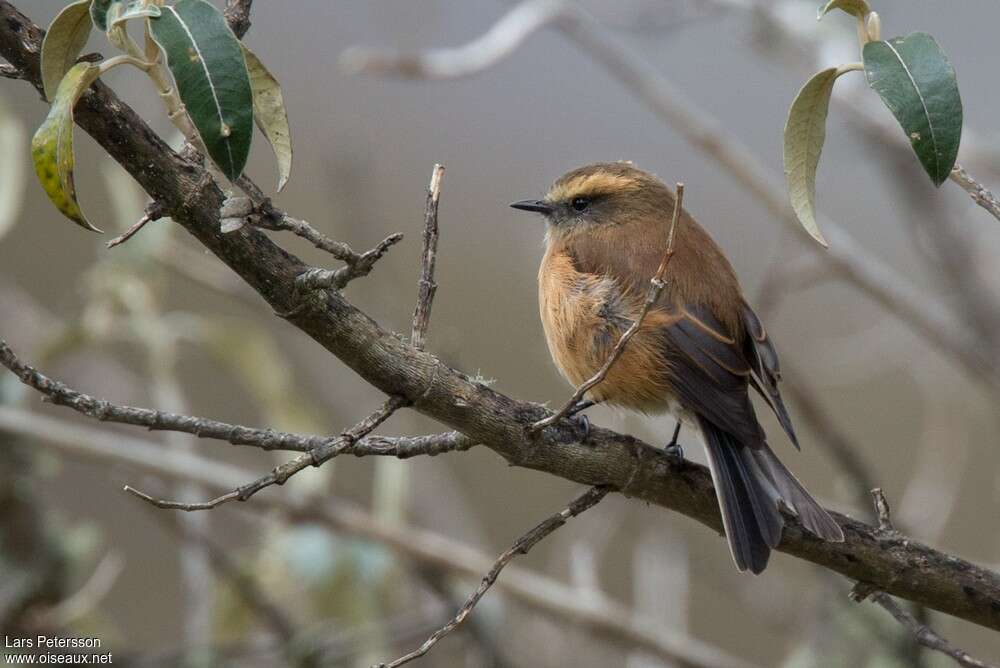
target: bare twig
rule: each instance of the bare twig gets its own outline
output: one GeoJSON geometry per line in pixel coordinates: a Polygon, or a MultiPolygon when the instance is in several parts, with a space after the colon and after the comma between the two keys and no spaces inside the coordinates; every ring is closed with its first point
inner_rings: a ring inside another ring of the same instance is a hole
{"type": "Polygon", "coordinates": [[[108,249],[113,248],[127,241],[140,231],[146,224],[161,219],[164,214],[162,206],[156,202],[152,202],[147,206],[143,216],[127,230],[122,234],[106,243],[108,249]]]}
{"type": "MultiPolygon", "coordinates": [[[[572,587],[547,576],[514,565],[506,569],[504,577],[495,586],[513,599],[529,608],[590,630],[600,635],[687,665],[709,668],[753,668],[748,662],[736,658],[698,640],[670,630],[658,622],[607,597],[583,596],[572,587]]],[[[63,419],[51,417],[8,406],[0,406],[0,431],[25,436],[68,456],[102,464],[126,464],[141,471],[221,490],[230,489],[253,475],[241,468],[188,453],[165,453],[159,443],[63,419]]],[[[263,508],[280,510],[302,521],[319,523],[333,531],[376,542],[426,567],[470,577],[479,577],[490,568],[493,558],[461,542],[419,527],[385,523],[344,498],[331,499],[328,503],[309,503],[304,508],[301,499],[282,491],[257,498],[263,508]]],[[[0,448],[10,440],[0,439],[0,448]]]]}
{"type": "MultiPolygon", "coordinates": [[[[920,645],[947,655],[960,665],[967,668],[998,668],[975,658],[963,650],[956,648],[927,625],[919,620],[915,616],[898,605],[893,598],[870,583],[858,582],[849,595],[856,602],[861,602],[867,598],[880,606],[888,612],[913,635],[915,641],[920,645]]],[[[881,488],[873,488],[871,493],[879,524],[878,529],[880,533],[891,535],[897,534],[891,516],[889,504],[881,488]]]]}
{"type": "Polygon", "coordinates": [[[882,489],[877,487],[871,490],[873,501],[878,522],[878,527],[879,531],[889,533],[895,533],[896,531],[891,518],[890,509],[888,502],[882,489]]]}
{"type": "Polygon", "coordinates": [[[175,431],[228,442],[234,445],[250,446],[266,450],[281,450],[308,453],[322,453],[328,459],[341,454],[391,456],[406,458],[426,454],[431,456],[452,451],[466,450],[474,446],[474,441],[457,432],[414,437],[374,437],[347,439],[343,436],[335,437],[293,433],[247,427],[194,416],[114,404],[77,391],[39,372],[19,359],[4,341],[0,338],[0,363],[14,373],[24,383],[40,392],[54,404],[68,407],[84,415],[102,421],[145,427],[151,430],[175,431]]]}
{"type": "Polygon", "coordinates": [[[311,466],[317,467],[332,458],[342,453],[376,428],[398,409],[408,404],[407,400],[397,397],[390,397],[381,407],[336,438],[276,467],[269,473],[206,502],[192,503],[155,498],[128,485],[124,486],[124,490],[159,508],[189,511],[209,510],[232,501],[243,502],[262,490],[273,485],[283,485],[290,477],[311,466]]]}
{"type": "Polygon", "coordinates": [[[418,298],[414,313],[411,334],[411,344],[417,349],[424,349],[425,337],[430,318],[433,301],[437,287],[434,278],[438,240],[438,212],[441,184],[445,168],[439,164],[435,164],[428,189],[425,209],[421,274],[418,285],[418,298]]]}
{"type": "Polygon", "coordinates": [[[622,354],[629,341],[640,328],[646,316],[665,288],[664,276],[674,253],[674,241],[676,228],[682,212],[684,189],[684,183],[677,183],[675,199],[668,236],[666,250],[656,273],[651,281],[647,296],[639,315],[628,329],[621,336],[608,358],[598,372],[577,388],[571,397],[560,410],[549,416],[536,422],[530,427],[531,431],[536,432],[552,425],[570,414],[587,392],[604,380],[611,368],[622,354]]]}
{"type": "Polygon", "coordinates": [[[521,537],[497,559],[478,587],[450,621],[432,635],[417,649],[387,664],[377,664],[377,668],[396,668],[423,656],[441,639],[463,623],[479,601],[496,581],[504,567],[518,555],[526,554],[536,544],[562,526],[570,519],[584,512],[598,503],[609,493],[610,487],[597,486],[589,489],[561,511],[543,521],[521,537]]]}
{"type": "Polygon", "coordinates": [[[295,218],[275,208],[270,201],[250,179],[244,175],[235,181],[250,197],[233,197],[226,200],[220,212],[224,232],[235,231],[247,222],[256,227],[277,231],[288,231],[304,239],[317,248],[344,262],[346,266],[334,270],[312,269],[305,271],[298,277],[297,286],[300,290],[341,289],[354,279],[368,275],[376,262],[380,260],[391,247],[403,239],[402,233],[389,235],[372,249],[363,253],[356,252],[348,243],[335,240],[323,234],[306,221],[295,218]]]}
{"type": "Polygon", "coordinates": [[[870,594],[870,599],[888,612],[913,635],[914,639],[919,645],[944,654],[953,659],[957,664],[966,668],[997,668],[997,666],[973,657],[965,651],[954,646],[927,625],[922,623],[915,617],[900,606],[893,598],[881,591],[876,591],[870,594]]]}
{"type": "Polygon", "coordinates": [[[378,260],[380,260],[391,247],[403,239],[403,234],[392,234],[384,239],[372,249],[362,254],[351,251],[352,255],[345,259],[346,266],[333,270],[327,270],[314,268],[304,272],[296,279],[297,286],[302,290],[331,289],[339,290],[346,286],[350,281],[367,275],[378,260]]]}
{"type": "Polygon", "coordinates": [[[984,209],[1000,221],[1000,200],[988,189],[976,180],[960,165],[956,164],[950,175],[950,179],[961,187],[967,192],[975,203],[984,209]]]}

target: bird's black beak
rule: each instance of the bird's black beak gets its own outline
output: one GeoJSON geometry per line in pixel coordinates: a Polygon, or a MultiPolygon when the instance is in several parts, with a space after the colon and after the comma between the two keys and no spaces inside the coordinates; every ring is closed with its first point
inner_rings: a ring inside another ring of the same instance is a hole
{"type": "Polygon", "coordinates": [[[542,200],[523,200],[509,204],[513,208],[533,212],[541,213],[546,215],[550,214],[553,210],[552,206],[548,203],[542,200]]]}

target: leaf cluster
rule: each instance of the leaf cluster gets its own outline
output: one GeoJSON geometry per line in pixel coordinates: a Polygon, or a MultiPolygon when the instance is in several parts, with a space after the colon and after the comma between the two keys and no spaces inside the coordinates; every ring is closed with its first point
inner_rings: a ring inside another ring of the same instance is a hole
{"type": "Polygon", "coordinates": [[[44,92],[52,107],[32,139],[31,150],[35,173],[51,201],[63,214],[86,229],[101,232],[87,220],[78,203],[74,185],[73,108],[92,83],[111,68],[126,65],[134,67],[148,75],[167,108],[168,116],[189,141],[202,151],[228,180],[236,180],[243,173],[249,154],[255,121],[277,155],[280,192],[290,176],[292,153],[288,120],[280,85],[255,54],[235,36],[219,10],[207,0],[178,0],[170,5],[161,0],[78,0],[65,7],[53,20],[42,43],[41,66],[44,92]],[[77,62],[95,26],[121,54],[99,63],[77,62]],[[131,22],[143,24],[145,46],[141,48],[127,30],[131,22]]]}
{"type": "Polygon", "coordinates": [[[862,61],[826,69],[813,76],[802,88],[791,105],[784,133],[784,162],[787,187],[793,209],[805,229],[822,245],[827,245],[816,221],[816,173],[825,138],[826,121],[834,84],[841,75],[853,71],[864,71],[869,85],[899,122],[921,164],[937,187],[948,179],[957,159],[963,122],[963,112],[955,71],[944,52],[929,34],[921,32],[885,40],[881,39],[881,20],[866,0],[831,0],[820,7],[819,18],[836,9],[854,16],[857,22],[862,61]]]}

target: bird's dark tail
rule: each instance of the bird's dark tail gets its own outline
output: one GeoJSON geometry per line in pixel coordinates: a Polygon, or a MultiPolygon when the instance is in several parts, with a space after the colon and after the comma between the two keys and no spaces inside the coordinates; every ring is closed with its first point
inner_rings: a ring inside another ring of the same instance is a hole
{"type": "Polygon", "coordinates": [[[780,461],[765,443],[761,449],[749,451],[786,506],[797,515],[804,526],[815,535],[828,541],[841,542],[845,539],[842,529],[823,507],[817,502],[786,467],[780,461]]]}
{"type": "Polygon", "coordinates": [[[771,550],[780,542],[783,521],[777,507],[780,495],[769,474],[762,470],[753,452],[730,435],[706,420],[699,418],[711,472],[719,501],[725,532],[735,564],[740,571],[749,570],[756,574],[761,573],[767,565],[771,550]]]}

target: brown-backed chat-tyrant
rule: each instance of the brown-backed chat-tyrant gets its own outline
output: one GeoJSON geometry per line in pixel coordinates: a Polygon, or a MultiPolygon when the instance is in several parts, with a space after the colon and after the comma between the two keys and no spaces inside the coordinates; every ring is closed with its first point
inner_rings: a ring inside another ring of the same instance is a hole
{"type": "MultiPolygon", "coordinates": [[[[744,298],[733,268],[711,237],[687,212],[682,212],[662,294],[603,381],[588,392],[587,399],[649,413],[669,412],[702,438],[719,501],[726,535],[737,568],[760,574],[780,540],[783,524],[780,508],[796,513],[806,528],[825,540],[843,541],[843,531],[778,459],[769,446],[750,399],[749,388],[754,387],[773,410],[792,443],[799,445],[777,386],[780,376],[777,354],[764,327],[744,298]]],[[[556,366],[569,382],[578,387],[602,368],[616,343],[642,309],[649,284],[665,254],[675,193],[657,178],[625,162],[593,164],[569,172],[557,180],[543,199],[515,202],[514,208],[541,213],[547,221],[546,248],[538,276],[541,317],[548,346],[556,366]]]]}

